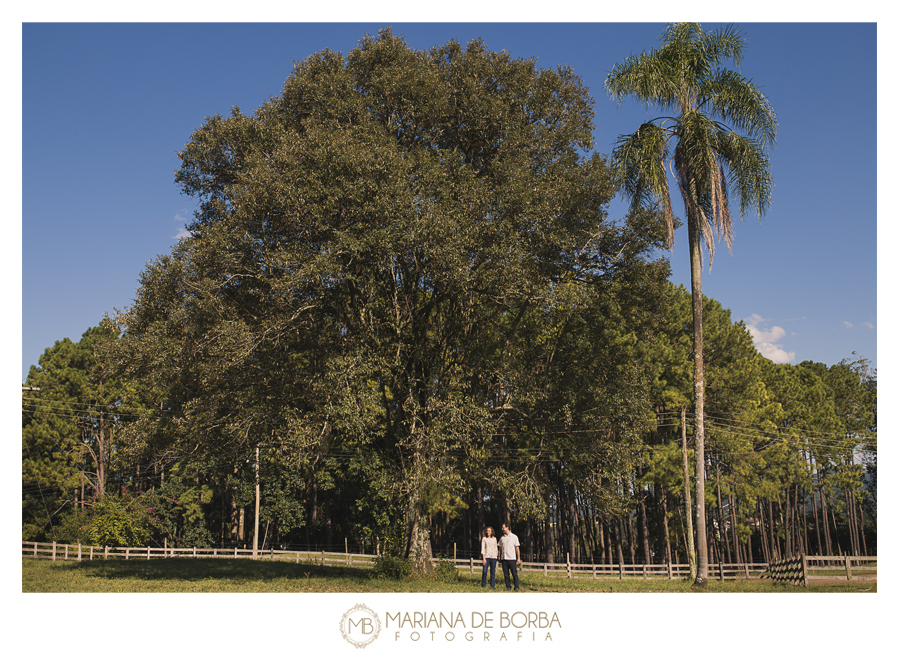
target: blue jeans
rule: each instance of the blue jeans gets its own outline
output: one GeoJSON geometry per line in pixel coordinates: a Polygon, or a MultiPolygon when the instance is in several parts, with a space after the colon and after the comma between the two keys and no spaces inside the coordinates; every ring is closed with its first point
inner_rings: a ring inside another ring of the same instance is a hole
{"type": "Polygon", "coordinates": [[[495,587],[495,575],[497,560],[497,558],[485,558],[485,562],[483,565],[482,578],[482,582],[481,584],[482,588],[486,587],[488,568],[490,568],[490,585],[493,590],[495,587]]]}
{"type": "Polygon", "coordinates": [[[513,559],[509,560],[502,560],[501,562],[503,570],[506,589],[511,590],[510,577],[510,570],[512,573],[515,589],[515,590],[519,591],[519,579],[517,571],[517,559],[513,559]]]}

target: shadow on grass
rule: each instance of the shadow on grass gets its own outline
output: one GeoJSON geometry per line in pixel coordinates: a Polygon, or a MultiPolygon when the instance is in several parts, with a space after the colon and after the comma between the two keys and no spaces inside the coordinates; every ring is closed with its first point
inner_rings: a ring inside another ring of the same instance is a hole
{"type": "Polygon", "coordinates": [[[368,580],[370,570],[365,568],[329,566],[279,561],[217,559],[213,558],[168,558],[153,560],[96,560],[82,562],[76,566],[85,576],[111,579],[134,578],[150,581],[157,580],[176,580],[187,581],[217,579],[236,581],[251,581],[275,579],[297,579],[304,580],[317,577],[344,578],[368,580]]]}

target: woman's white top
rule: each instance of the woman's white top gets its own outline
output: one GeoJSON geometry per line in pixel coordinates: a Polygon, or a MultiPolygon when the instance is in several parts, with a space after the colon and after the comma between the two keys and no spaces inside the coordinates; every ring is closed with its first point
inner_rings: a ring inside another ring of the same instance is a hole
{"type": "Polygon", "coordinates": [[[484,558],[498,558],[498,549],[496,537],[485,537],[482,538],[481,552],[484,558]]]}

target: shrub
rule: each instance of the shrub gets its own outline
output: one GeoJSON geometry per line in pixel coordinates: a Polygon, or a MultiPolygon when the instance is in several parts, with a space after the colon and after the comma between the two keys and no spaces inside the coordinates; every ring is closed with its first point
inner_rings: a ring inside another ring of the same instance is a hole
{"type": "Polygon", "coordinates": [[[92,544],[102,546],[144,546],[148,543],[151,521],[147,509],[139,500],[127,494],[120,497],[109,494],[96,503],[92,511],[88,535],[92,544]]]}
{"type": "Polygon", "coordinates": [[[434,576],[438,581],[448,583],[454,583],[458,581],[460,577],[459,571],[452,560],[444,558],[440,558],[437,562],[435,566],[434,576]]]}
{"type": "Polygon", "coordinates": [[[92,518],[90,510],[78,509],[72,509],[58,518],[48,532],[48,540],[69,544],[91,544],[89,533],[92,518]]]}
{"type": "Polygon", "coordinates": [[[377,578],[402,579],[410,576],[412,572],[412,566],[408,559],[387,555],[377,557],[372,572],[372,577],[377,578]]]}

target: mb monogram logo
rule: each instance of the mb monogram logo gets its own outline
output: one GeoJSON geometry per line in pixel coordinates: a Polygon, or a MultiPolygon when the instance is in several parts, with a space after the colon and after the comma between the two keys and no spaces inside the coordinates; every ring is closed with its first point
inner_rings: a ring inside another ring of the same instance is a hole
{"type": "Polygon", "coordinates": [[[358,648],[363,648],[375,640],[381,630],[381,621],[376,613],[363,604],[358,604],[343,614],[340,624],[341,633],[346,640],[358,648]]]}

